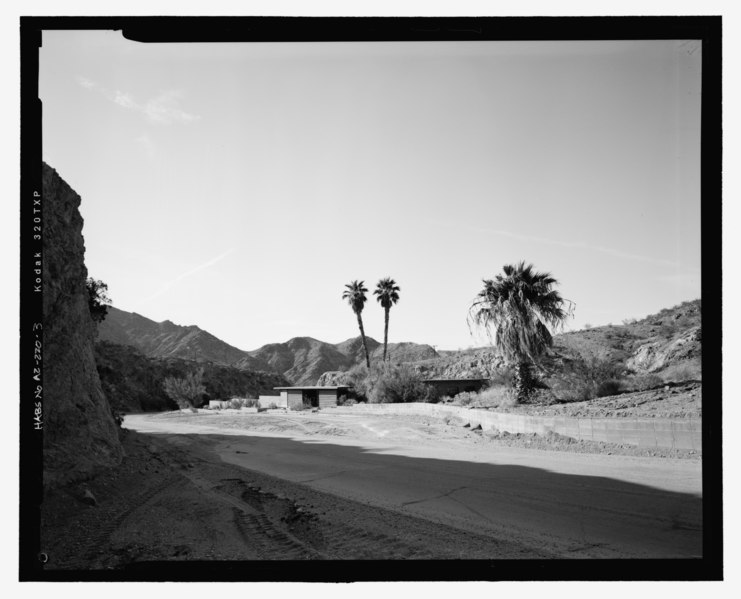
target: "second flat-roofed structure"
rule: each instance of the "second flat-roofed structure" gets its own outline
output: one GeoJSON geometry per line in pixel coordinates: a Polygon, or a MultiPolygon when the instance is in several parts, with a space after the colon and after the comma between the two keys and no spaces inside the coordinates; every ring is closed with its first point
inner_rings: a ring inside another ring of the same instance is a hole
{"type": "Polygon", "coordinates": [[[439,395],[453,396],[459,393],[466,392],[479,392],[489,381],[489,379],[481,378],[470,378],[468,379],[425,379],[424,383],[433,386],[437,391],[439,395]]]}

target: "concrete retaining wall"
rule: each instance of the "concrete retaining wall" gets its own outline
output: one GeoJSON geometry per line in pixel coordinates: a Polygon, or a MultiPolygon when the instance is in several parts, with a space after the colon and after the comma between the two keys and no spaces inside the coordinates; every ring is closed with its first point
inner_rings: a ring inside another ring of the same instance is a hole
{"type": "Polygon", "coordinates": [[[538,434],[555,433],[581,440],[633,445],[641,447],[658,447],[691,450],[700,450],[702,446],[702,418],[673,419],[661,418],[574,418],[559,416],[531,416],[436,404],[416,403],[402,404],[359,404],[334,408],[338,412],[358,413],[418,414],[439,417],[455,417],[474,427],[479,425],[484,429],[494,429],[511,433],[538,434]]]}

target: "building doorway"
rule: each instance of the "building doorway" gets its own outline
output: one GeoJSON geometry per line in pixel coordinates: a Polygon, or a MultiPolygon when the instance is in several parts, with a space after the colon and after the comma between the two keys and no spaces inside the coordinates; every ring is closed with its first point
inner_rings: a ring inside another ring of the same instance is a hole
{"type": "Polygon", "coordinates": [[[303,390],[302,394],[303,404],[305,408],[319,407],[318,390],[303,390]]]}

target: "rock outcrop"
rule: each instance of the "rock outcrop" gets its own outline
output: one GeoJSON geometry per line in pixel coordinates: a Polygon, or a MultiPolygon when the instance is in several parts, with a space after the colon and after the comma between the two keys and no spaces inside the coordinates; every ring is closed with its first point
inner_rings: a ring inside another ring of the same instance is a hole
{"type": "Polygon", "coordinates": [[[79,212],[80,198],[52,168],[43,164],[43,208],[44,226],[43,249],[43,376],[46,420],[43,433],[44,465],[44,485],[51,486],[83,478],[99,468],[118,464],[122,458],[122,451],[111,409],[102,390],[94,357],[95,326],[90,316],[86,286],[87,272],[84,262],[83,220],[79,212]]]}
{"type": "Polygon", "coordinates": [[[315,385],[322,386],[338,386],[351,384],[347,371],[328,371],[321,374],[317,380],[315,385]]]}
{"type": "Polygon", "coordinates": [[[504,361],[491,349],[478,349],[459,352],[436,359],[430,359],[411,364],[413,368],[426,378],[439,379],[492,378],[496,376],[504,366],[504,361]]]}
{"type": "Polygon", "coordinates": [[[699,326],[695,326],[672,339],[642,344],[626,362],[627,367],[637,372],[657,372],[671,364],[701,358],[701,330],[699,326]]]}

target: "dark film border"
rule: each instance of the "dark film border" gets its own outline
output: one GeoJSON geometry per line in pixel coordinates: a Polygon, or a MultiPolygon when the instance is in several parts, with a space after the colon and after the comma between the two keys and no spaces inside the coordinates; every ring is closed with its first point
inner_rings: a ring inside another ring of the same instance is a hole
{"type": "Polygon", "coordinates": [[[114,581],[198,580],[251,581],[338,581],[593,580],[719,580],[723,579],[722,426],[722,386],[721,335],[722,327],[721,180],[721,41],[721,16],[639,17],[223,17],[21,17],[21,109],[20,440],[19,580],[114,581]],[[711,398],[703,415],[703,558],[691,560],[515,560],[299,562],[189,562],[140,563],[121,571],[44,571],[39,550],[39,517],[42,498],[42,431],[34,429],[36,351],[34,323],[42,322],[42,293],[33,291],[35,252],[40,251],[40,242],[33,239],[33,191],[41,191],[41,103],[38,97],[38,64],[42,30],[120,30],[127,39],[149,43],[177,42],[448,41],[700,39],[703,43],[701,130],[702,318],[704,397],[711,398]]]}

